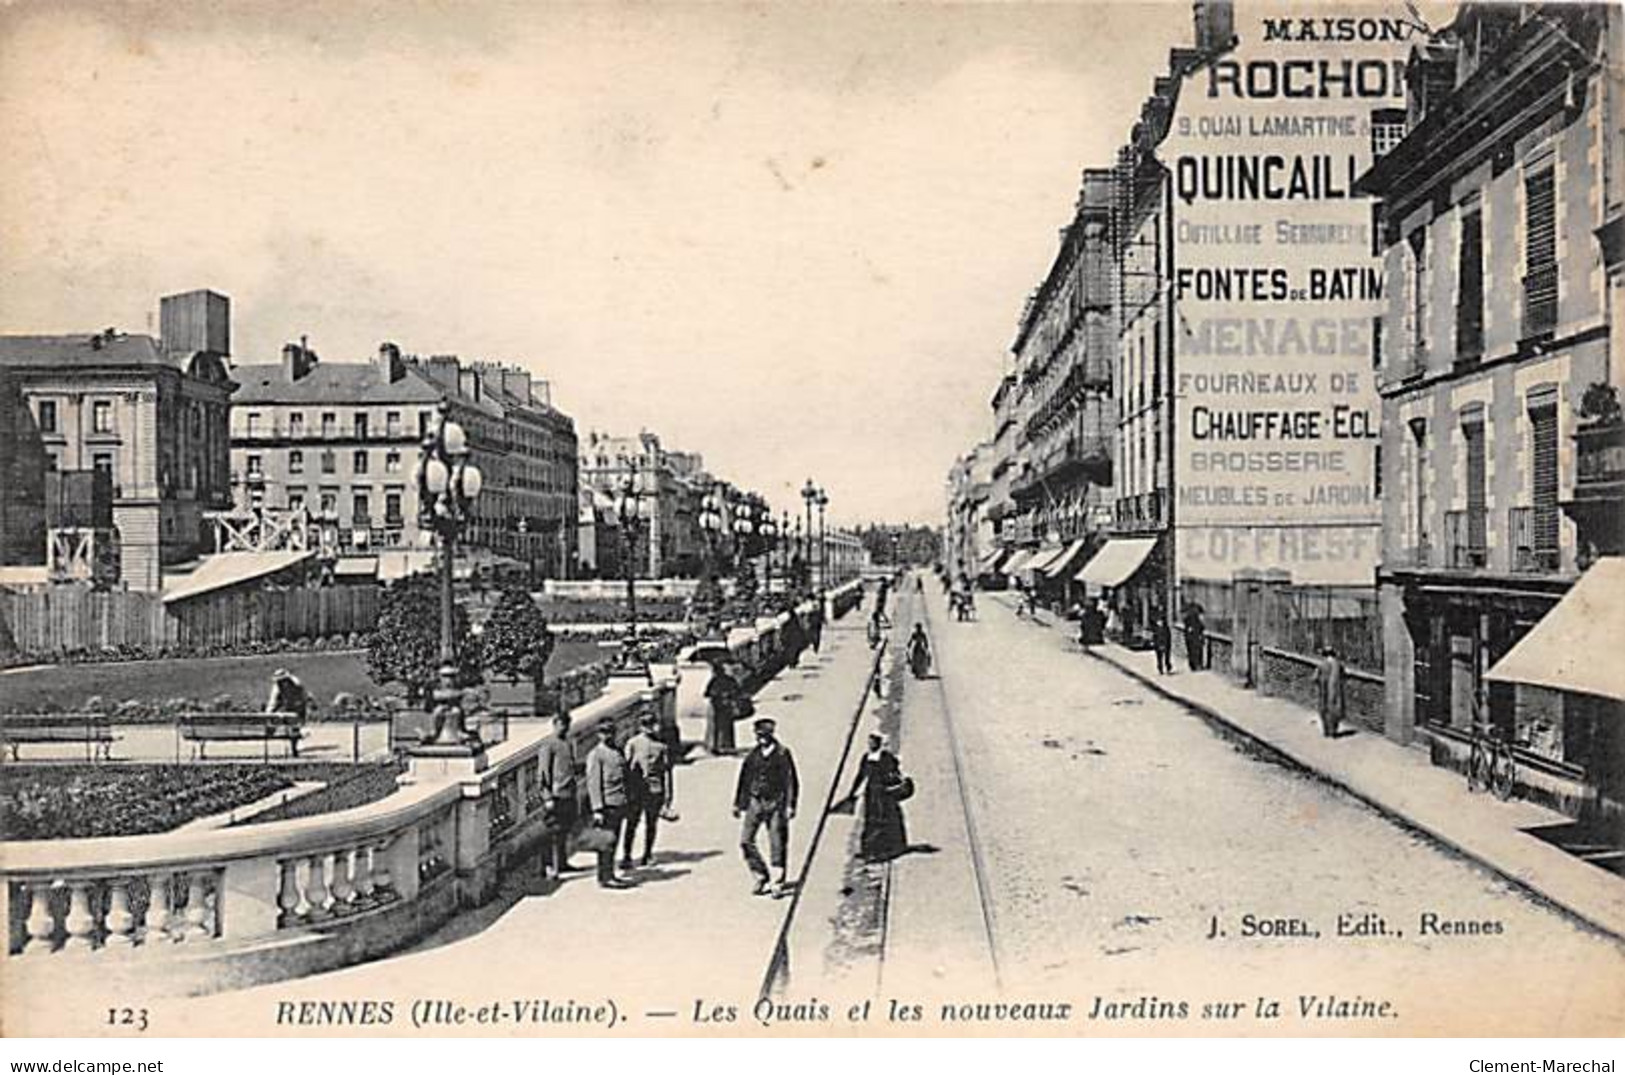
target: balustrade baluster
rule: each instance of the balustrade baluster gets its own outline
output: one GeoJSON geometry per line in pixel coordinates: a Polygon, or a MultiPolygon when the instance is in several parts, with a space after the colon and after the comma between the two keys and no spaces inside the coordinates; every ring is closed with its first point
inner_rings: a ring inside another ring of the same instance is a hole
{"type": "Polygon", "coordinates": [[[108,909],[105,918],[106,935],[105,944],[110,947],[124,947],[133,945],[134,916],[131,912],[128,887],[130,882],[125,878],[117,878],[109,881],[108,909]]]}
{"type": "Polygon", "coordinates": [[[26,921],[27,937],[23,949],[24,954],[49,954],[54,948],[54,936],[56,928],[55,916],[50,905],[52,885],[46,881],[28,885],[31,896],[30,913],[26,921]]]}
{"type": "Polygon", "coordinates": [[[213,931],[209,923],[209,912],[205,882],[205,875],[203,871],[191,871],[187,877],[187,890],[182,935],[185,940],[213,936],[213,931]]]}
{"type": "Polygon", "coordinates": [[[173,908],[170,889],[171,875],[160,873],[148,875],[149,901],[141,931],[144,943],[148,944],[169,938],[169,930],[172,924],[173,908]]]}
{"type": "Polygon", "coordinates": [[[313,855],[308,857],[309,874],[305,888],[305,897],[309,905],[308,915],[314,916],[326,913],[331,899],[324,877],[326,855],[313,855]]]}
{"type": "Polygon", "coordinates": [[[351,878],[351,856],[349,850],[340,850],[333,853],[332,858],[333,881],[330,887],[333,898],[333,910],[335,914],[344,914],[352,910],[356,894],[351,878]]]}
{"type": "Polygon", "coordinates": [[[64,919],[64,924],[67,934],[64,944],[64,950],[86,951],[94,947],[94,936],[97,924],[96,918],[91,909],[91,881],[72,881],[70,885],[70,899],[68,911],[64,919]]]}
{"type": "Polygon", "coordinates": [[[280,925],[288,925],[301,916],[300,906],[302,902],[302,897],[297,881],[297,860],[285,860],[279,863],[279,883],[277,897],[277,904],[280,910],[280,925]]]}
{"type": "Polygon", "coordinates": [[[371,876],[374,889],[381,897],[390,894],[393,889],[393,881],[389,861],[389,854],[393,841],[388,838],[372,847],[372,867],[371,876]]]}
{"type": "Polygon", "coordinates": [[[354,850],[352,859],[353,865],[353,885],[359,902],[369,906],[373,901],[375,890],[372,868],[373,848],[369,845],[362,845],[354,850]]]}

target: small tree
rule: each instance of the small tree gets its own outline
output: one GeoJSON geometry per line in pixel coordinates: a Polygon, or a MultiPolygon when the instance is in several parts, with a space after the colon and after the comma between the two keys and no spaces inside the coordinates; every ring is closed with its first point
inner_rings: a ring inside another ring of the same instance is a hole
{"type": "Polygon", "coordinates": [[[524,677],[540,683],[554,646],[554,637],[545,616],[529,592],[516,582],[503,590],[483,629],[482,654],[486,671],[492,675],[512,679],[524,677]]]}
{"type": "MultiPolygon", "coordinates": [[[[440,658],[440,596],[436,578],[424,572],[396,582],[384,590],[375,629],[369,641],[367,658],[369,674],[377,684],[401,683],[405,688],[409,704],[421,704],[436,682],[440,658]]],[[[465,609],[453,603],[453,643],[459,683],[465,686],[480,682],[480,640],[472,634],[465,609]]]]}

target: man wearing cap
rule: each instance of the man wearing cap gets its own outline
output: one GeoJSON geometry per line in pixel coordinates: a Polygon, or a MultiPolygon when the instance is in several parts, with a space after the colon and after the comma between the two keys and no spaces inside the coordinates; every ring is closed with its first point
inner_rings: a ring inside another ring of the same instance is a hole
{"type": "Polygon", "coordinates": [[[559,713],[553,717],[553,736],[540,742],[538,752],[537,785],[547,829],[543,845],[543,874],[553,878],[579,868],[568,862],[569,843],[579,812],[577,797],[577,757],[574,743],[570,740],[571,718],[567,713],[559,713]]]}
{"type": "Polygon", "coordinates": [[[787,850],[790,822],[795,816],[799,785],[795,764],[789,750],[775,739],[776,721],[764,715],[753,723],[757,744],[745,758],[736,787],[734,815],[742,820],[740,845],[744,858],[756,881],[754,895],[764,895],[771,890],[774,896],[787,894],[787,850]],[[771,860],[774,874],[771,878],[757,845],[758,831],[765,825],[768,830],[771,860]]]}
{"type": "Polygon", "coordinates": [[[630,887],[629,883],[616,877],[614,870],[616,849],[628,802],[626,761],[615,745],[615,728],[612,720],[606,719],[599,728],[599,741],[588,754],[585,774],[593,828],[607,832],[607,839],[598,841],[598,883],[601,887],[614,889],[630,887]]]}
{"type": "Polygon", "coordinates": [[[640,820],[644,827],[643,854],[639,864],[646,867],[652,864],[659,819],[671,803],[673,790],[669,749],[660,737],[660,713],[647,707],[640,718],[640,730],[627,741],[624,752],[627,765],[628,805],[624,837],[622,870],[632,869],[632,853],[640,820]]]}

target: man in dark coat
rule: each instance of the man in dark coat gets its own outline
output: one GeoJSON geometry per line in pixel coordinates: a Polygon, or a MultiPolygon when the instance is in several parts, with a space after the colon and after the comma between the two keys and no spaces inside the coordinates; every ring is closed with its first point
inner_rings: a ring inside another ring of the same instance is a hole
{"type": "Polygon", "coordinates": [[[568,862],[569,844],[579,813],[576,745],[570,740],[571,717],[565,712],[553,717],[553,736],[542,741],[538,750],[536,779],[547,829],[543,844],[543,876],[554,877],[580,868],[568,862]]]}
{"type": "Polygon", "coordinates": [[[1153,611],[1150,631],[1151,639],[1157,662],[1158,674],[1171,674],[1173,670],[1171,656],[1172,639],[1171,630],[1166,617],[1161,610],[1153,611]]]}
{"type": "Polygon", "coordinates": [[[1183,620],[1188,663],[1191,671],[1199,671],[1205,669],[1205,625],[1200,607],[1194,604],[1188,605],[1183,620]]]}
{"type": "Polygon", "coordinates": [[[757,744],[746,757],[740,771],[734,801],[734,816],[742,820],[740,843],[742,854],[756,882],[753,894],[781,896],[788,893],[788,851],[789,823],[795,816],[799,785],[795,764],[789,749],[777,741],[775,720],[762,716],[753,723],[757,744]],[[774,871],[771,877],[757,845],[758,832],[764,825],[768,831],[771,863],[774,871]]]}
{"type": "Polygon", "coordinates": [[[600,741],[588,754],[585,774],[593,827],[608,834],[608,841],[598,838],[598,882],[600,887],[613,889],[630,887],[627,882],[616,877],[614,869],[616,848],[624,823],[629,802],[628,784],[629,774],[625,759],[615,744],[615,730],[613,720],[606,719],[600,727],[600,741]]]}

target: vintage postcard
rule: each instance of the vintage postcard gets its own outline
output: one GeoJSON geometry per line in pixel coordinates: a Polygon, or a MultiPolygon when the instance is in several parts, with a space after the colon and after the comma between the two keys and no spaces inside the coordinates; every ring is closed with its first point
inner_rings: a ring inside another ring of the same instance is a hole
{"type": "Polygon", "coordinates": [[[0,13],[0,876],[0,1025],[7,1036],[1603,1036],[1625,1031],[1625,15],[1615,4],[1246,0],[1030,3],[16,0],[0,13]]]}

